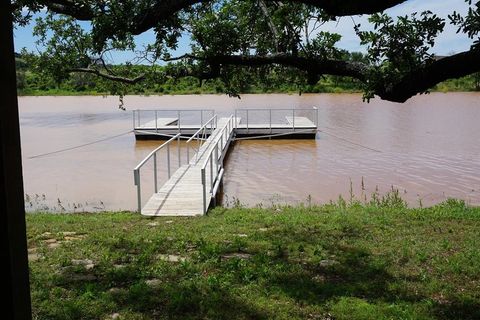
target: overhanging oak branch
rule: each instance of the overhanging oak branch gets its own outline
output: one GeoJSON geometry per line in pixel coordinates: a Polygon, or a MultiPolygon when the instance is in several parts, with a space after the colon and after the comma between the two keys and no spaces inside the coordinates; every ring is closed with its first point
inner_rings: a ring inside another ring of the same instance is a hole
{"type": "Polygon", "coordinates": [[[134,78],[130,78],[118,76],[112,74],[106,73],[101,72],[100,70],[87,68],[73,68],[66,71],[70,72],[89,73],[90,73],[109,80],[128,84],[133,84],[137,83],[141,81],[145,78],[145,74],[142,74],[134,78]]]}
{"type": "Polygon", "coordinates": [[[386,83],[376,88],[375,93],[383,99],[396,102],[404,102],[418,93],[424,92],[441,82],[450,79],[463,77],[480,71],[480,49],[472,50],[456,54],[436,61],[422,68],[412,71],[394,83],[386,83]]]}
{"type": "Polygon", "coordinates": [[[326,12],[331,15],[338,16],[345,16],[377,13],[407,1],[409,0],[345,0],[341,1],[335,0],[292,0],[293,2],[297,2],[311,5],[322,9],[326,12]]]}
{"type": "Polygon", "coordinates": [[[276,54],[262,56],[232,55],[220,55],[210,56],[202,59],[209,61],[212,64],[217,64],[258,67],[259,66],[276,64],[295,68],[312,74],[321,75],[325,74],[341,76],[349,76],[363,81],[367,72],[368,67],[364,64],[359,62],[313,58],[294,56],[287,54],[280,53],[276,54]]]}
{"type": "MultiPolygon", "coordinates": [[[[412,71],[406,74],[400,78],[390,82],[387,81],[376,83],[374,89],[374,93],[384,100],[395,102],[404,102],[415,95],[426,91],[439,83],[449,79],[463,77],[480,71],[480,49],[474,50],[472,50],[460,53],[441,59],[412,71]]],[[[369,80],[369,74],[372,70],[371,67],[359,62],[298,57],[285,54],[273,54],[275,55],[257,56],[246,56],[238,55],[226,56],[222,55],[206,57],[202,58],[190,56],[187,57],[207,61],[211,64],[222,65],[231,65],[257,67],[261,66],[274,64],[291,67],[304,71],[311,75],[323,75],[348,76],[356,79],[367,84],[369,80]]]]}
{"type": "MultiPolygon", "coordinates": [[[[311,75],[324,75],[347,76],[368,84],[371,67],[363,63],[350,61],[300,57],[281,53],[261,56],[247,55],[215,55],[204,57],[195,56],[187,54],[170,60],[187,59],[206,61],[210,66],[210,72],[181,74],[180,76],[192,76],[202,79],[208,79],[218,77],[221,66],[229,66],[259,67],[270,65],[278,65],[295,68],[311,75]]],[[[396,102],[404,102],[415,95],[426,91],[441,82],[449,79],[462,77],[480,71],[480,50],[470,50],[441,59],[406,74],[402,77],[393,81],[378,82],[374,87],[374,93],[384,100],[396,102]]],[[[144,73],[134,78],[127,78],[101,72],[97,69],[83,68],[75,68],[67,71],[90,73],[114,81],[130,84],[134,84],[145,79],[144,73]]]]}
{"type": "MultiPolygon", "coordinates": [[[[167,19],[178,12],[199,3],[214,2],[211,0],[157,0],[152,5],[147,7],[132,18],[131,31],[132,34],[140,34],[156,26],[160,22],[167,19]]],[[[333,0],[291,0],[294,2],[307,4],[322,9],[327,13],[334,16],[345,16],[361,14],[369,14],[382,11],[407,1],[408,0],[345,0],[341,1],[333,0]]],[[[38,1],[38,3],[47,7],[50,11],[71,16],[79,20],[93,20],[101,14],[109,14],[107,13],[98,11],[93,4],[88,4],[88,2],[84,2],[69,0],[42,1],[38,1]]],[[[277,0],[264,0],[268,2],[277,0]]]]}

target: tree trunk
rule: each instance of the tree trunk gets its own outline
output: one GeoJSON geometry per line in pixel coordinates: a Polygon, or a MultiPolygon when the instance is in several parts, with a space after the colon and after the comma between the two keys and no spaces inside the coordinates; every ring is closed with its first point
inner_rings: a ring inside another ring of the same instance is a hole
{"type": "Polygon", "coordinates": [[[4,308],[2,312],[2,319],[31,319],[31,311],[26,236],[25,216],[20,138],[15,65],[11,8],[9,0],[1,0],[0,5],[0,115],[0,195],[1,255],[1,262],[4,270],[1,274],[1,290],[4,301],[4,308]]]}

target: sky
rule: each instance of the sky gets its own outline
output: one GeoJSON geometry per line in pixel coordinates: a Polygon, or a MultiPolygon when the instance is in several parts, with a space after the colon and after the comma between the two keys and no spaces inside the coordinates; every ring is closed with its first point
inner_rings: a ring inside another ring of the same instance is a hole
{"type": "MultiPolygon", "coordinates": [[[[446,20],[448,15],[455,11],[465,14],[468,10],[468,6],[464,0],[409,0],[404,3],[387,10],[386,13],[393,17],[406,15],[415,12],[421,12],[426,10],[430,10],[446,20]]],[[[341,17],[337,22],[331,22],[324,24],[319,31],[327,31],[342,34],[342,38],[337,47],[351,51],[356,51],[365,52],[365,47],[360,46],[359,40],[353,30],[354,23],[360,23],[362,31],[371,29],[367,20],[368,16],[341,17]]],[[[473,41],[465,35],[456,33],[456,28],[450,25],[447,20],[444,32],[437,38],[436,45],[431,52],[440,55],[448,55],[468,50],[473,41]]],[[[31,25],[21,28],[17,28],[14,32],[14,38],[16,51],[19,52],[24,47],[31,51],[36,51],[35,39],[32,35],[33,26],[31,25]]],[[[150,30],[134,38],[138,47],[141,47],[146,44],[155,42],[155,36],[154,31],[150,30]]],[[[112,54],[111,59],[117,63],[123,63],[133,58],[135,54],[132,52],[116,52],[112,54]]],[[[189,36],[183,36],[179,42],[179,48],[171,54],[175,55],[181,55],[189,51],[189,36]]],[[[89,24],[84,24],[87,29],[89,24]]]]}
{"type": "MultiPolygon", "coordinates": [[[[435,47],[432,52],[438,55],[447,55],[468,50],[472,44],[472,40],[465,35],[456,33],[457,28],[449,24],[448,15],[456,11],[462,14],[467,13],[469,7],[465,0],[411,0],[384,11],[389,15],[393,17],[409,15],[414,12],[421,12],[429,10],[436,14],[440,17],[446,19],[446,25],[443,33],[437,38],[435,47]]],[[[336,32],[342,35],[342,39],[338,44],[339,47],[352,51],[366,51],[360,46],[359,39],[353,31],[353,27],[354,23],[350,17],[342,17],[339,22],[330,22],[324,26],[324,31],[336,32]]],[[[368,16],[354,16],[353,19],[357,24],[361,24],[361,30],[370,30],[368,20],[368,16]]]]}

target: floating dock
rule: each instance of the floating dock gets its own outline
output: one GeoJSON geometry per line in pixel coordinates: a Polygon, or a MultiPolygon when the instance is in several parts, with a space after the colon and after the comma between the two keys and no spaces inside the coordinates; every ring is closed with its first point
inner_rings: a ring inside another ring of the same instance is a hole
{"type": "MultiPolygon", "coordinates": [[[[318,111],[315,107],[311,109],[236,109],[232,116],[236,119],[235,135],[238,137],[250,137],[271,139],[274,138],[305,138],[310,139],[315,138],[317,127],[318,111]]],[[[214,114],[213,110],[135,110],[133,113],[133,128],[136,139],[140,140],[155,139],[155,140],[162,139],[166,140],[178,133],[183,137],[189,137],[195,134],[205,124],[206,120],[211,118],[214,114]]]]}
{"type": "Polygon", "coordinates": [[[237,137],[245,137],[265,139],[278,138],[315,138],[317,130],[318,109],[238,109],[228,117],[219,117],[215,114],[207,120],[206,115],[213,114],[210,110],[195,110],[167,111],[153,110],[154,120],[145,116],[145,112],[152,113],[152,109],[148,111],[135,110],[133,118],[134,131],[137,139],[169,139],[150,153],[134,170],[134,181],[137,188],[137,198],[138,210],[142,215],[151,216],[197,216],[206,214],[210,206],[214,203],[224,175],[224,160],[231,144],[237,137]],[[140,173],[143,166],[149,161],[153,162],[154,193],[150,196],[144,206],[142,200],[141,177],[140,173]],[[158,186],[157,167],[157,155],[162,149],[166,149],[168,180],[160,187],[158,186]],[[175,140],[177,143],[178,168],[172,175],[171,171],[170,154],[171,145],[175,140]],[[182,138],[187,140],[187,155],[185,163],[181,165],[180,148],[180,142],[182,138]],[[184,114],[193,112],[199,113],[199,124],[192,123],[193,116],[184,114]],[[252,113],[263,113],[263,122],[256,120],[252,122],[252,113]],[[173,116],[158,115],[163,112],[176,113],[177,117],[173,116]],[[310,118],[304,111],[311,113],[310,118]],[[279,110],[284,114],[279,116],[279,110]]]}

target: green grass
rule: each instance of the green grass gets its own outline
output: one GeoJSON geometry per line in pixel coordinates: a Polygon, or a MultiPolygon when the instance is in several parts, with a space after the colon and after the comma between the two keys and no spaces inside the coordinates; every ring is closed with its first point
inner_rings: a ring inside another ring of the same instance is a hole
{"type": "Polygon", "coordinates": [[[208,216],[196,218],[146,218],[128,212],[90,214],[27,214],[28,246],[41,258],[30,262],[32,300],[35,319],[104,319],[118,313],[121,319],[480,319],[480,208],[470,208],[460,201],[451,200],[431,208],[408,209],[397,197],[388,197],[363,204],[341,201],[331,205],[259,208],[215,208],[208,216]],[[92,259],[93,268],[75,264],[72,259],[92,259]],[[177,255],[187,260],[177,262],[165,261],[165,255],[177,255]],[[57,240],[57,247],[51,248],[52,239],[57,240]],[[77,232],[73,235],[66,235],[61,232],[77,232]]]}

